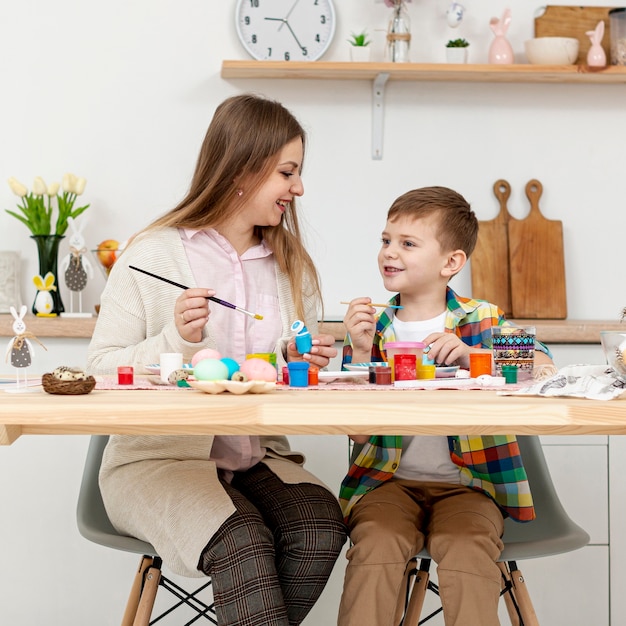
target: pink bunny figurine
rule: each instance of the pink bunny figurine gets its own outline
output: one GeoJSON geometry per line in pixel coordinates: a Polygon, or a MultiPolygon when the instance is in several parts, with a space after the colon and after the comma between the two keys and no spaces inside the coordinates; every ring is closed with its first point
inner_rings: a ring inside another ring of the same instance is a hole
{"type": "Polygon", "coordinates": [[[489,50],[488,61],[492,64],[514,64],[514,58],[513,50],[510,43],[505,37],[511,20],[511,9],[505,9],[501,19],[493,18],[490,21],[490,27],[496,37],[492,42],[489,50]]]}
{"type": "Polygon", "coordinates": [[[587,55],[587,65],[591,67],[602,67],[606,66],[606,54],[601,44],[604,35],[605,27],[604,21],[600,20],[596,26],[595,30],[585,32],[589,37],[592,44],[587,55]]]}

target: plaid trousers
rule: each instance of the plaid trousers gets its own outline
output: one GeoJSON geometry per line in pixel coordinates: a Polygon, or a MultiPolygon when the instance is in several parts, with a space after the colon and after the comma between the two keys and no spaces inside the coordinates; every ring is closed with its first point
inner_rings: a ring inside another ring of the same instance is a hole
{"type": "Polygon", "coordinates": [[[323,590],[346,538],[346,529],[337,500],[327,489],[313,484],[285,484],[263,464],[259,464],[244,472],[236,472],[231,484],[222,483],[237,509],[211,539],[200,557],[199,568],[212,579],[216,612],[219,626],[298,626],[309,612],[323,590]]]}

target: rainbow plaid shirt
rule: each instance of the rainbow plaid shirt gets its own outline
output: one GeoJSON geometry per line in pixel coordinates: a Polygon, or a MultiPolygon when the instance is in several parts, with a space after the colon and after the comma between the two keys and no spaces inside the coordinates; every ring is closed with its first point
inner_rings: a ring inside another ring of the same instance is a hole
{"type": "MultiPolygon", "coordinates": [[[[498,435],[494,436],[447,436],[451,459],[460,468],[461,484],[483,492],[494,500],[506,516],[520,522],[531,521],[535,516],[531,493],[515,436],[498,435]]],[[[372,436],[358,453],[341,485],[339,499],[346,521],[352,508],[361,497],[391,478],[399,465],[402,451],[402,436],[372,436]]],[[[444,331],[456,333],[466,345],[491,348],[491,326],[513,326],[498,307],[485,301],[458,297],[449,287],[446,294],[447,312],[444,331]]],[[[378,318],[371,358],[372,361],[384,361],[386,357],[383,347],[386,342],[396,341],[392,326],[394,309],[385,309],[378,318]]],[[[351,363],[352,350],[349,334],[344,341],[343,363],[351,363]]],[[[551,356],[546,346],[537,341],[535,348],[551,356]]],[[[391,299],[390,304],[400,305],[400,298],[398,294],[391,299]]]]}

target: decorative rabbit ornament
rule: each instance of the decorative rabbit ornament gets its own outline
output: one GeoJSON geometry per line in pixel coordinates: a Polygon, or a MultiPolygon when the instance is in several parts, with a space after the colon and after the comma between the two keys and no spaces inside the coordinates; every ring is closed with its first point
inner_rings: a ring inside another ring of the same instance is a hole
{"type": "Polygon", "coordinates": [[[600,20],[596,26],[595,30],[586,32],[586,35],[590,37],[591,45],[587,55],[587,65],[591,67],[602,67],[606,66],[606,54],[601,44],[604,35],[605,29],[604,21],[600,20]]]}
{"type": "Polygon", "coordinates": [[[34,306],[37,316],[53,317],[57,314],[53,312],[54,308],[54,303],[50,291],[56,291],[55,278],[51,272],[49,272],[43,277],[37,275],[33,277],[33,282],[38,291],[35,299],[34,306]]]}
{"type": "Polygon", "coordinates": [[[501,19],[491,18],[490,23],[490,27],[496,38],[492,41],[489,51],[488,60],[491,64],[514,64],[514,54],[511,45],[505,36],[509,27],[511,19],[511,11],[508,7],[504,11],[501,19]]]}
{"type": "Polygon", "coordinates": [[[78,307],[79,315],[82,315],[82,292],[85,288],[87,284],[87,280],[93,278],[93,268],[86,255],[87,250],[82,232],[87,222],[86,219],[82,221],[79,228],[74,219],[69,216],[68,221],[72,231],[69,241],[69,253],[62,262],[61,267],[61,272],[65,272],[64,276],[66,284],[70,292],[70,311],[69,316],[73,315],[74,311],[73,306],[74,292],[78,292],[78,307]]]}
{"type": "MultiPolygon", "coordinates": [[[[10,354],[10,364],[16,368],[16,388],[20,388],[20,372],[31,365],[34,352],[32,344],[29,338],[33,339],[46,349],[43,345],[32,333],[26,332],[26,325],[23,319],[27,311],[27,307],[23,304],[18,315],[15,307],[11,306],[10,311],[14,319],[12,329],[15,335],[9,342],[7,348],[5,358],[6,363],[9,359],[10,354]]],[[[24,370],[23,377],[24,388],[27,386],[26,372],[24,370]]]]}
{"type": "Polygon", "coordinates": [[[457,28],[463,19],[464,15],[465,7],[458,3],[453,1],[446,11],[446,18],[448,26],[452,28],[457,28]]]}

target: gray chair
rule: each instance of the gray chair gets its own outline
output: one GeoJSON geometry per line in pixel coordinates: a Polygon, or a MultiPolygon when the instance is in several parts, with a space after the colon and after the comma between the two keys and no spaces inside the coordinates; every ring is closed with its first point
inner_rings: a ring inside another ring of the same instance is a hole
{"type": "Polygon", "coordinates": [[[122,535],[115,530],[108,517],[103,503],[98,481],[98,477],[103,453],[109,436],[91,436],[77,503],[77,523],[80,534],[90,541],[109,548],[142,555],[139,567],[135,574],[121,626],[147,626],[155,623],[178,608],[185,606],[192,608],[195,616],[184,626],[194,623],[199,619],[204,618],[213,624],[217,624],[213,603],[207,604],[199,598],[198,594],[212,585],[210,579],[194,591],[190,593],[163,575],[161,571],[162,561],[151,544],[129,536],[122,535]],[[178,599],[167,610],[151,620],[151,615],[159,585],[178,599]]]}
{"type": "MultiPolygon", "coordinates": [[[[552,481],[539,438],[535,436],[518,436],[518,442],[532,492],[537,518],[530,523],[518,523],[506,518],[503,538],[504,548],[500,558],[499,566],[502,572],[502,592],[512,626],[540,626],[535,613],[524,578],[517,565],[518,560],[544,557],[572,551],[585,546],[589,541],[589,535],[569,518],[560,501],[552,481]]],[[[425,623],[443,610],[440,608],[420,620],[426,592],[430,590],[438,594],[438,586],[429,579],[431,557],[427,551],[423,550],[413,558],[409,566],[409,577],[407,589],[405,612],[400,626],[417,626],[425,623]]],[[[360,446],[355,445],[352,454],[352,459],[359,452],[360,446]]]]}

